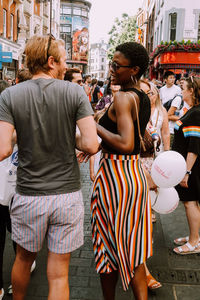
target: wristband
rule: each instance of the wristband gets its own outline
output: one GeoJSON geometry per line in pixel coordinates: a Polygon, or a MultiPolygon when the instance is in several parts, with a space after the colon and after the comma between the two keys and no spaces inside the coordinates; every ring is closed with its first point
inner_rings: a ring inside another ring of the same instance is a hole
{"type": "Polygon", "coordinates": [[[186,171],[187,176],[188,175],[191,175],[192,171],[186,171]]]}

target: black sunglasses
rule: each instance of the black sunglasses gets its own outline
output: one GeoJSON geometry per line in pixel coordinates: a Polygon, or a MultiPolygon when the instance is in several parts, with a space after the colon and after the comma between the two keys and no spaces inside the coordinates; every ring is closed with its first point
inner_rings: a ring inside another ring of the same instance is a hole
{"type": "Polygon", "coordinates": [[[130,65],[120,65],[115,62],[111,62],[110,65],[110,69],[111,67],[114,72],[115,72],[121,68],[121,67],[128,68],[132,68],[132,66],[130,65]]]}
{"type": "Polygon", "coordinates": [[[49,54],[49,50],[51,45],[51,41],[53,40],[57,40],[56,39],[52,34],[47,35],[49,36],[48,41],[47,50],[46,55],[47,57],[46,62],[47,62],[50,55],[49,54]]]}

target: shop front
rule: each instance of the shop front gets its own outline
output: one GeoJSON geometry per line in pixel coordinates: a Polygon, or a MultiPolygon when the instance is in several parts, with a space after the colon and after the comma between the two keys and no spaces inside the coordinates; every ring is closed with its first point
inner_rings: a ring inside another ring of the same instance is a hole
{"type": "MultiPolygon", "coordinates": [[[[170,49],[168,48],[164,49],[162,48],[158,49],[157,54],[155,50],[153,55],[151,55],[150,71],[149,73],[151,81],[154,78],[162,81],[165,71],[170,70],[177,74],[177,78],[182,76],[187,77],[191,75],[200,77],[200,45],[197,44],[196,48],[190,47],[189,46],[185,49],[180,49],[175,47],[170,49]]],[[[194,42],[192,45],[194,46],[194,42]]]]}
{"type": "Polygon", "coordinates": [[[0,79],[9,79],[7,78],[14,80],[16,77],[16,73],[18,69],[18,59],[19,55],[20,47],[21,46],[16,43],[15,43],[3,38],[0,38],[0,79]]]}

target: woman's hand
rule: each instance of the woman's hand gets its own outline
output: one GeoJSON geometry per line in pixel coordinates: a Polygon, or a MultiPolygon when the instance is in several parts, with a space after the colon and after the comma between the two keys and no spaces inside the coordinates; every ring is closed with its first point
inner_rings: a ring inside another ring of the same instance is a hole
{"type": "Polygon", "coordinates": [[[183,179],[180,183],[181,186],[185,188],[188,188],[188,180],[189,176],[190,175],[186,174],[183,179]]]}
{"type": "Polygon", "coordinates": [[[90,172],[90,178],[93,183],[95,179],[95,175],[94,172],[90,172]]]}
{"type": "Polygon", "coordinates": [[[78,163],[83,163],[83,162],[87,163],[91,156],[92,155],[79,151],[77,151],[76,155],[78,163]]]}

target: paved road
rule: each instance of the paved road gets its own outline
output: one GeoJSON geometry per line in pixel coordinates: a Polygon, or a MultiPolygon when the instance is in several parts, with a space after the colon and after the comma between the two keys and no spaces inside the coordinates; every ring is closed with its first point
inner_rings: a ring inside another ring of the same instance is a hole
{"type": "MultiPolygon", "coordinates": [[[[149,292],[149,300],[200,300],[200,254],[185,256],[180,256],[173,253],[172,250],[174,246],[173,239],[187,234],[188,230],[185,215],[181,202],[176,211],[168,215],[157,215],[157,221],[154,227],[154,256],[148,261],[148,265],[154,276],[162,282],[163,287],[153,292],[149,292]]],[[[88,169],[88,164],[81,166],[82,189],[84,197],[85,209],[85,241],[84,246],[79,249],[72,254],[70,269],[70,300],[103,300],[100,285],[99,278],[95,271],[93,254],[92,249],[90,223],[90,200],[91,184],[88,169]]],[[[37,266],[31,277],[31,281],[29,287],[26,300],[43,300],[47,299],[48,292],[48,288],[46,276],[46,247],[44,246],[37,258],[37,266]]],[[[6,245],[4,264],[4,268],[5,290],[10,285],[10,273],[14,258],[11,241],[8,234],[6,245]]],[[[125,293],[122,288],[120,281],[117,287],[116,300],[129,300],[134,298],[130,289],[125,293]]],[[[3,298],[6,300],[12,300],[11,296],[7,295],[3,298]]]]}

